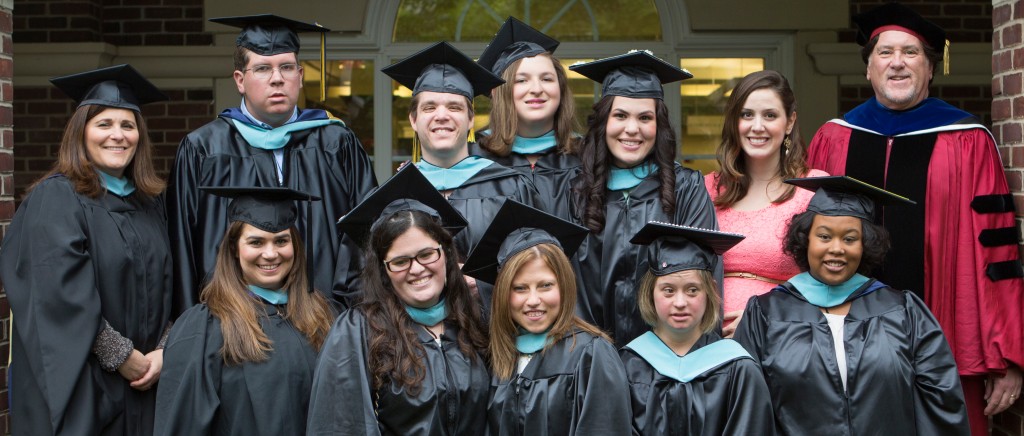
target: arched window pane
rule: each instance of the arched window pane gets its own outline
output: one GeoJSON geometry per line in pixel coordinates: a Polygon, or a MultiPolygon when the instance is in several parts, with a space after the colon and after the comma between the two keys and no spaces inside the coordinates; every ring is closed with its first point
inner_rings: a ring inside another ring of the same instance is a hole
{"type": "Polygon", "coordinates": [[[328,71],[326,83],[326,101],[320,103],[320,61],[303,61],[304,81],[302,89],[303,101],[299,101],[299,107],[324,109],[342,120],[354,133],[372,160],[374,148],[374,95],[373,90],[374,62],[370,60],[329,60],[327,63],[328,71]]]}
{"type": "Polygon", "coordinates": [[[392,41],[397,42],[473,41],[486,42],[490,40],[502,22],[509,16],[514,16],[561,41],[658,41],[662,39],[661,26],[656,6],[652,0],[403,0],[398,9],[392,41]]]}
{"type": "Polygon", "coordinates": [[[690,71],[695,78],[681,82],[680,88],[681,102],[681,112],[682,148],[680,154],[680,159],[684,166],[699,170],[706,174],[719,168],[715,157],[716,149],[721,140],[725,105],[737,82],[749,73],[764,70],[764,58],[689,58],[680,60],[680,66],[690,71]]]}

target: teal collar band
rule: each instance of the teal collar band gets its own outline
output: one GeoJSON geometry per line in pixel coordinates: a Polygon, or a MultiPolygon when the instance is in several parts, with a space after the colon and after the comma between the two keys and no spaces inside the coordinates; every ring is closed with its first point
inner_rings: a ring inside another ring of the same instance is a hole
{"type": "Polygon", "coordinates": [[[675,380],[686,383],[703,374],[734,360],[751,357],[747,351],[735,341],[730,339],[722,339],[692,351],[683,356],[676,355],[655,333],[649,331],[630,342],[626,347],[633,350],[659,373],[675,380]]]}
{"type": "Polygon", "coordinates": [[[106,190],[116,195],[123,197],[130,195],[135,191],[135,187],[132,181],[124,177],[117,178],[102,171],[98,170],[97,171],[106,190]]]}
{"type": "Polygon", "coordinates": [[[857,273],[845,282],[839,285],[833,286],[822,283],[816,279],[807,272],[803,272],[788,280],[804,298],[810,303],[816,306],[826,308],[837,306],[844,303],[853,293],[864,285],[870,279],[857,273]]]}
{"type": "Polygon", "coordinates": [[[446,318],[448,313],[444,298],[441,298],[436,304],[428,308],[418,308],[407,305],[404,305],[407,313],[417,323],[428,327],[436,325],[441,322],[446,318]]]}
{"type": "Polygon", "coordinates": [[[638,185],[653,172],[655,168],[653,164],[641,164],[635,167],[623,169],[624,168],[611,167],[607,184],[607,188],[612,191],[616,191],[632,189],[638,185]]]}
{"type": "Polygon", "coordinates": [[[525,354],[532,354],[537,352],[544,348],[548,344],[550,340],[548,336],[548,330],[541,333],[530,333],[520,329],[520,333],[516,338],[516,347],[519,352],[525,354]]]}
{"type": "Polygon", "coordinates": [[[271,304],[276,305],[286,304],[288,301],[288,293],[282,290],[271,290],[252,285],[247,285],[250,292],[271,304]]]}
{"type": "Polygon", "coordinates": [[[428,180],[438,191],[442,191],[456,189],[460,187],[472,177],[485,168],[491,165],[493,162],[487,159],[474,156],[469,156],[454,165],[450,168],[443,168],[432,164],[422,159],[416,163],[417,167],[428,180]]]}
{"type": "Polygon", "coordinates": [[[513,153],[525,155],[544,153],[555,148],[556,144],[555,132],[552,130],[538,137],[532,138],[527,138],[516,135],[511,149],[513,153]]]}

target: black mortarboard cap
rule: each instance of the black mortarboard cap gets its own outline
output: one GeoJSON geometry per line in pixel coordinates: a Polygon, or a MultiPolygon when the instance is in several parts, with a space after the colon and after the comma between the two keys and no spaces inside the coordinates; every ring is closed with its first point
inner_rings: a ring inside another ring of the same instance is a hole
{"type": "Polygon", "coordinates": [[[242,29],[236,40],[236,45],[245,48],[263,56],[269,56],[284,53],[298,53],[300,46],[297,33],[308,32],[314,32],[325,33],[331,30],[321,26],[297,21],[270,14],[261,14],[260,15],[221,17],[208,19],[212,22],[240,28],[242,29]]]}
{"type": "Polygon", "coordinates": [[[261,230],[274,233],[283,231],[295,224],[298,215],[295,201],[318,201],[319,197],[287,188],[269,187],[227,187],[205,186],[199,189],[211,194],[232,199],[228,207],[228,218],[230,222],[239,221],[249,224],[261,230]]]}
{"type": "Polygon", "coordinates": [[[535,56],[544,53],[553,53],[559,45],[559,41],[552,38],[532,27],[513,17],[509,17],[503,24],[487,47],[485,48],[478,61],[480,65],[500,77],[506,68],[514,62],[522,58],[535,56]]]}
{"type": "Polygon", "coordinates": [[[537,245],[547,243],[559,246],[568,257],[572,257],[589,232],[588,229],[510,199],[505,201],[482,236],[480,241],[469,255],[462,269],[465,274],[487,283],[494,283],[503,264],[515,254],[537,245]]]}
{"type": "Polygon", "coordinates": [[[465,96],[470,99],[477,95],[487,95],[490,90],[504,83],[502,79],[480,65],[448,43],[443,41],[432,45],[404,59],[380,70],[396,81],[412,90],[414,95],[424,91],[447,93],[465,96]]]}
{"type": "Polygon", "coordinates": [[[634,98],[663,98],[662,84],[693,78],[692,74],[655,56],[647,51],[631,51],[626,54],[614,56],[586,63],[571,65],[569,69],[602,84],[603,90],[603,96],[613,95],[634,98]]]}
{"type": "Polygon", "coordinates": [[[856,39],[857,43],[862,46],[866,45],[875,34],[885,30],[900,30],[913,34],[932,48],[938,50],[945,46],[946,36],[945,31],[937,25],[925,19],[911,8],[895,2],[890,2],[853,17],[854,22],[858,28],[856,39]]]}
{"type": "Polygon", "coordinates": [[[169,100],[164,94],[130,65],[126,64],[118,65],[50,79],[51,83],[60,89],[71,98],[79,102],[78,106],[87,105],[100,105],[139,111],[139,106],[151,102],[169,100]]]}
{"type": "Polygon", "coordinates": [[[650,270],[658,277],[685,270],[714,270],[717,263],[717,257],[744,239],[743,235],[652,221],[647,223],[642,229],[633,236],[630,243],[648,246],[648,262],[650,270]]]}
{"type": "Polygon", "coordinates": [[[338,221],[339,229],[361,246],[365,246],[370,233],[381,222],[396,212],[406,210],[420,211],[440,221],[442,226],[453,236],[468,225],[466,220],[422,174],[415,165],[408,164],[368,196],[358,205],[338,221]]]}
{"type": "Polygon", "coordinates": [[[828,176],[822,177],[788,179],[784,182],[815,192],[806,209],[824,216],[851,216],[873,221],[876,206],[907,204],[916,204],[914,201],[848,176],[828,176]]]}

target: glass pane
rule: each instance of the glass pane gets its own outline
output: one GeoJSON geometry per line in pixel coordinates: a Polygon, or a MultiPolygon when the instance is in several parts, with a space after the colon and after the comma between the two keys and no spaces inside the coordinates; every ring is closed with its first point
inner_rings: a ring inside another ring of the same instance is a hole
{"type": "Polygon", "coordinates": [[[327,62],[326,101],[319,102],[320,84],[320,61],[303,61],[304,81],[302,91],[302,99],[299,103],[299,107],[324,109],[342,120],[354,133],[372,160],[374,143],[373,108],[374,99],[373,88],[374,62],[369,60],[331,60],[327,62]]]}
{"type": "Polygon", "coordinates": [[[570,41],[657,41],[662,39],[659,16],[653,0],[426,0],[404,0],[400,5],[395,24],[393,42],[434,42],[439,40],[488,42],[508,16],[514,16],[563,42],[570,41]],[[429,25],[424,25],[426,18],[429,17],[429,25]]]}
{"type": "Polygon", "coordinates": [[[764,69],[764,58],[691,58],[680,60],[680,66],[690,71],[695,78],[681,82],[680,88],[681,100],[681,112],[682,147],[680,153],[680,159],[683,165],[700,171],[705,174],[719,169],[715,156],[716,149],[721,140],[721,135],[725,104],[737,82],[747,74],[764,69]]]}

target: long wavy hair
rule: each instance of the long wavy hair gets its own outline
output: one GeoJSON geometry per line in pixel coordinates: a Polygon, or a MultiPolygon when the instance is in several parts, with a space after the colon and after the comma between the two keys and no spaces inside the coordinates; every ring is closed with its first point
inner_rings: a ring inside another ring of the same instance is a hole
{"type": "MultiPolygon", "coordinates": [[[[89,157],[86,141],[86,130],[89,121],[105,110],[114,108],[109,106],[89,104],[78,107],[66,125],[57,155],[57,159],[51,170],[32,184],[29,188],[29,192],[42,181],[58,173],[71,181],[77,193],[92,198],[97,198],[105,192],[94,164],[89,157]]],[[[144,119],[138,111],[131,111],[134,115],[139,135],[135,153],[124,172],[125,177],[131,180],[135,185],[137,193],[150,197],[155,197],[163,191],[166,185],[163,179],[158,176],[152,162],[153,154],[153,147],[148,135],[148,130],[144,119]]]]}
{"type": "MultiPolygon", "coordinates": [[[[238,245],[246,223],[235,221],[230,224],[218,250],[215,269],[211,281],[202,290],[200,298],[209,308],[211,313],[220,320],[224,344],[220,351],[226,365],[238,365],[249,362],[264,362],[272,348],[272,342],[260,326],[259,317],[267,315],[264,304],[249,293],[240,264],[238,245]]],[[[289,230],[294,252],[294,261],[283,286],[288,295],[288,304],[282,310],[284,319],[288,320],[309,342],[315,349],[320,350],[330,328],[333,314],[328,303],[319,291],[309,292],[309,279],[306,274],[307,261],[303,242],[293,225],[289,230]]]]}
{"type": "MultiPolygon", "coordinates": [[[[588,128],[579,153],[582,172],[574,189],[577,208],[583,211],[583,224],[594,232],[601,232],[605,223],[605,203],[607,190],[606,186],[613,163],[606,139],[606,134],[608,119],[612,110],[615,96],[608,95],[601,98],[593,107],[593,112],[588,118],[588,128]]],[[[675,210],[675,177],[674,170],[677,139],[669,120],[669,111],[663,100],[654,98],[657,129],[654,147],[643,163],[654,163],[659,184],[659,196],[663,211],[671,216],[675,210]]]]}
{"type": "MultiPolygon", "coordinates": [[[[718,194],[714,202],[716,207],[725,208],[730,207],[746,196],[752,182],[746,168],[745,154],[742,148],[742,137],[739,131],[739,126],[744,106],[749,96],[755,91],[768,88],[780,99],[787,119],[796,118],[797,105],[795,95],[786,78],[781,74],[771,69],[748,74],[736,86],[726,104],[721,142],[716,153],[720,169],[714,182],[714,188],[718,194]]],[[[791,133],[787,135],[791,142],[789,149],[780,146],[780,156],[778,169],[776,174],[783,179],[803,177],[809,169],[806,161],[807,147],[801,136],[798,121],[794,120],[791,133]]],[[[778,204],[787,201],[793,197],[796,187],[792,185],[786,185],[785,192],[771,202],[778,204]]]]}
{"type": "MultiPolygon", "coordinates": [[[[505,83],[494,90],[489,126],[490,135],[481,139],[481,146],[496,155],[504,157],[509,155],[518,130],[518,116],[513,95],[515,83],[515,76],[523,59],[519,59],[508,66],[501,75],[505,83]]],[[[535,56],[548,58],[552,63],[557,78],[560,95],[560,103],[554,115],[554,129],[558,151],[563,154],[573,154],[577,152],[579,139],[576,134],[579,130],[574,99],[565,70],[560,61],[548,52],[535,56]]]]}
{"type": "Polygon", "coordinates": [[[512,377],[518,361],[519,353],[515,345],[519,327],[512,317],[511,299],[513,279],[524,266],[536,259],[541,259],[555,274],[560,297],[559,312],[546,336],[551,339],[545,350],[567,334],[572,333],[573,346],[575,346],[575,332],[583,331],[611,342],[610,338],[598,328],[580,319],[575,314],[577,296],[576,277],[568,258],[560,248],[551,244],[539,244],[516,254],[506,261],[498,275],[493,291],[490,325],[491,329],[490,344],[492,370],[494,375],[502,379],[508,379],[512,377]]]}
{"type": "Polygon", "coordinates": [[[369,238],[370,242],[365,252],[365,268],[362,274],[364,293],[359,307],[366,316],[370,331],[368,364],[371,371],[374,388],[379,388],[389,381],[415,395],[419,394],[426,370],[423,357],[424,348],[417,338],[417,326],[406,311],[393,286],[384,261],[395,240],[414,227],[422,231],[441,246],[444,256],[446,284],[441,294],[449,313],[445,321],[457,325],[459,330],[457,341],[460,351],[471,361],[487,358],[487,339],[486,326],[482,320],[480,299],[471,293],[457,262],[459,257],[452,237],[439,223],[423,212],[406,210],[396,212],[374,227],[369,238]]]}

